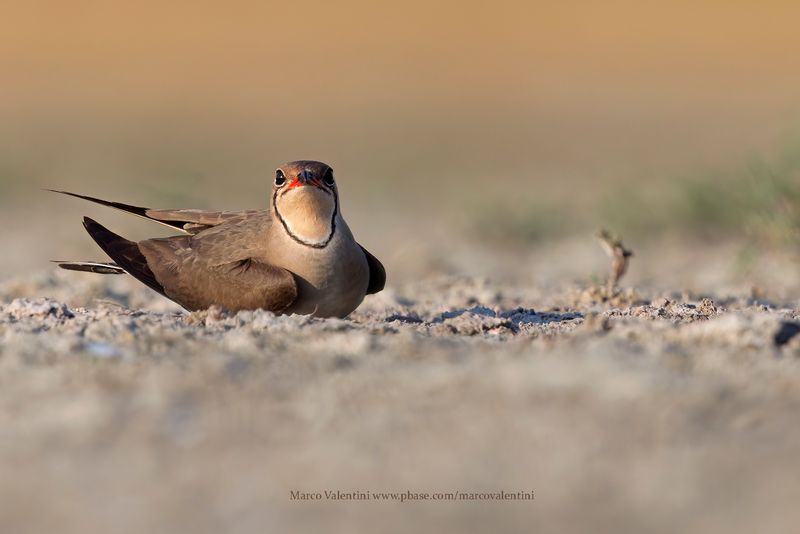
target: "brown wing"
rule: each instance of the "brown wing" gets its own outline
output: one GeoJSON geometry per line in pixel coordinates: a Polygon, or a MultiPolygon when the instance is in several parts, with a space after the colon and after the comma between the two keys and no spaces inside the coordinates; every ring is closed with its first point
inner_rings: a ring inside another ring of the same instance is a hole
{"type": "Polygon", "coordinates": [[[268,211],[264,210],[229,211],[210,211],[194,209],[161,209],[157,210],[110,201],[64,191],[50,190],[50,191],[78,198],[123,211],[164,225],[181,231],[188,234],[195,234],[201,231],[220,224],[250,217],[268,215],[268,211]]]}
{"type": "Polygon", "coordinates": [[[179,236],[168,238],[147,240],[135,243],[116,235],[90,219],[84,218],[87,231],[111,258],[128,273],[158,292],[190,310],[203,309],[215,304],[231,311],[250,309],[264,309],[278,313],[284,310],[293,303],[297,296],[297,288],[294,276],[287,270],[253,260],[246,255],[247,250],[236,247],[236,238],[227,246],[214,247],[214,242],[197,243],[205,253],[201,254],[194,247],[193,236],[179,236]],[[245,255],[232,254],[234,250],[238,250],[245,255]]]}
{"type": "Polygon", "coordinates": [[[266,228],[271,222],[268,215],[250,217],[219,225],[192,236],[178,236],[170,238],[145,240],[138,243],[140,249],[159,282],[164,286],[166,294],[189,309],[201,309],[215,304],[232,311],[247,309],[264,309],[278,313],[290,306],[297,297],[297,285],[294,275],[286,270],[255,259],[264,256],[259,254],[266,228]]]}
{"type": "Polygon", "coordinates": [[[297,287],[294,277],[289,271],[248,258],[212,265],[197,259],[191,250],[190,237],[180,236],[171,238],[146,240],[138,243],[140,249],[168,297],[190,310],[203,309],[215,304],[231,311],[263,309],[279,313],[292,304],[297,296],[297,287]]]}
{"type": "Polygon", "coordinates": [[[373,294],[379,292],[385,288],[386,274],[385,269],[381,262],[374,256],[366,250],[363,246],[359,245],[366,257],[369,268],[369,281],[367,290],[367,294],[373,294]]]}

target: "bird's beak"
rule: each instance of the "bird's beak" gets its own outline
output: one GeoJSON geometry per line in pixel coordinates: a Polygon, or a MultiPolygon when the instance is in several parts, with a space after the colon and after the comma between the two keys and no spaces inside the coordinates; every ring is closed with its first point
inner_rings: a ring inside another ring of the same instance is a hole
{"type": "Polygon", "coordinates": [[[308,185],[312,185],[317,187],[321,189],[324,189],[321,182],[316,178],[308,171],[301,171],[297,176],[288,186],[289,189],[308,185]]]}

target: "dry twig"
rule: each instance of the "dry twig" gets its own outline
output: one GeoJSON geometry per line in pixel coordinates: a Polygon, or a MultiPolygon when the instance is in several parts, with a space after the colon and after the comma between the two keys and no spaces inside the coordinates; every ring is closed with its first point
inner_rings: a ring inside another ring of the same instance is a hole
{"type": "Polygon", "coordinates": [[[606,289],[609,296],[613,295],[621,278],[627,271],[630,259],[633,255],[633,252],[625,247],[618,236],[614,236],[606,230],[602,229],[597,233],[597,237],[605,250],[611,259],[611,267],[606,289]]]}

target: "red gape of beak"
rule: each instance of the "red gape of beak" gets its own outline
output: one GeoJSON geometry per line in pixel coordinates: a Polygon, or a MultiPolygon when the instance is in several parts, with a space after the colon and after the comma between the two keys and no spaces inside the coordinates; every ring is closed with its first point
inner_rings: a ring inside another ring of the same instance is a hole
{"type": "Polygon", "coordinates": [[[304,182],[296,178],[288,184],[288,189],[292,189],[292,188],[304,186],[311,185],[315,186],[322,189],[322,185],[320,181],[316,179],[310,179],[304,182]]]}
{"type": "Polygon", "coordinates": [[[319,188],[323,188],[321,182],[313,176],[311,172],[305,170],[300,172],[296,178],[289,184],[288,188],[290,189],[306,185],[313,185],[319,188]]]}

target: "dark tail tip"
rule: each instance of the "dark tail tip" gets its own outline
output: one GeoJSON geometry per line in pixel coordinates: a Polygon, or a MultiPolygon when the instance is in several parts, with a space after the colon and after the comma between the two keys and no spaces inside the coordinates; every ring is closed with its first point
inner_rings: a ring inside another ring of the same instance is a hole
{"type": "Polygon", "coordinates": [[[84,215],[83,220],[83,225],[85,229],[91,233],[90,229],[101,229],[105,230],[105,228],[94,220],[84,215]]]}
{"type": "Polygon", "coordinates": [[[165,294],[163,286],[158,282],[149,266],[145,257],[139,249],[137,244],[114,233],[89,217],[83,217],[83,224],[87,232],[106,254],[123,270],[159,293],[165,294]]]}

